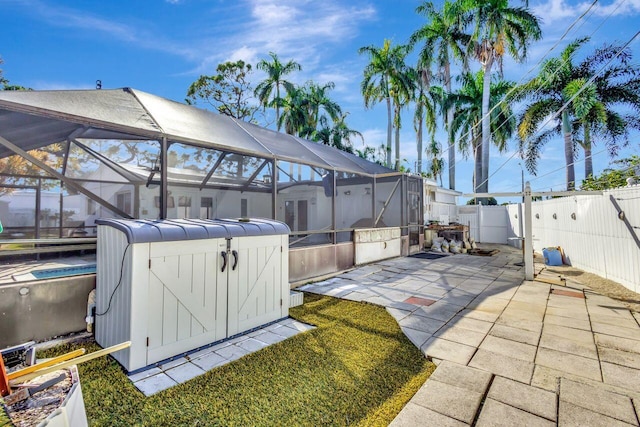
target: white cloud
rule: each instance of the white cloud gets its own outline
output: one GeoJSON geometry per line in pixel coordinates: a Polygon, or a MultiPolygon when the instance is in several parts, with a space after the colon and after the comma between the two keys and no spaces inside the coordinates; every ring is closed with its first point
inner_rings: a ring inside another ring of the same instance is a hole
{"type": "Polygon", "coordinates": [[[372,129],[367,129],[361,132],[364,139],[365,145],[377,148],[382,145],[386,145],[387,136],[386,129],[374,128],[370,128],[372,129]]]}
{"type": "Polygon", "coordinates": [[[223,61],[237,61],[242,60],[249,64],[253,64],[257,63],[258,59],[258,53],[255,48],[249,47],[245,45],[231,52],[227,58],[223,61]]]}
{"type": "Polygon", "coordinates": [[[250,11],[250,15],[238,31],[226,37],[222,44],[234,50],[239,46],[247,46],[265,55],[269,52],[275,52],[282,58],[293,58],[307,68],[314,69],[321,61],[321,54],[333,44],[343,43],[356,35],[360,24],[375,17],[376,12],[371,6],[361,7],[350,6],[334,0],[321,2],[292,0],[246,0],[246,6],[250,11]]]}
{"type": "MultiPolygon", "coordinates": [[[[575,4],[570,4],[565,0],[547,0],[546,2],[531,6],[534,14],[541,18],[544,26],[548,26],[562,20],[573,19],[577,18],[589,8],[592,2],[582,2],[575,4]]],[[[615,0],[607,5],[599,2],[593,7],[593,15],[601,17],[626,16],[640,14],[640,0],[615,0]]]]}

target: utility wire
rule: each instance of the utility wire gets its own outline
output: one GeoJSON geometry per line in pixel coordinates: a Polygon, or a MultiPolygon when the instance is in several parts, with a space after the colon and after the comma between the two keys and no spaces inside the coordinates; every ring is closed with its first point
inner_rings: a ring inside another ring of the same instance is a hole
{"type": "MultiPolygon", "coordinates": [[[[520,79],[513,88],[508,91],[503,100],[502,100],[491,108],[485,117],[487,116],[491,117],[491,113],[503,103],[506,102],[506,99],[526,77],[539,67],[539,66],[545,59],[560,43],[569,33],[573,27],[577,25],[592,9],[597,4],[598,0],[594,0],[591,4],[588,9],[583,12],[567,29],[552,47],[539,59],[537,63],[528,70],[520,79]]],[[[473,127],[458,139],[464,139],[475,129],[481,125],[476,125],[471,126],[473,127]]],[[[612,14],[613,12],[608,16],[602,22],[591,35],[593,35],[612,14]]],[[[443,150],[443,154],[450,149],[455,148],[455,142],[443,150]]],[[[513,114],[506,119],[506,120],[502,122],[498,128],[499,129],[513,116],[513,114]]],[[[456,165],[462,160],[459,160],[454,164],[456,165]]],[[[627,0],[623,0],[621,4],[625,2],[627,0]]],[[[480,123],[481,124],[482,120],[481,118],[480,123]]]]}
{"type": "MultiPolygon", "coordinates": [[[[565,168],[567,166],[563,166],[559,168],[546,173],[546,174],[537,177],[529,181],[532,182],[549,175],[553,173],[557,172],[565,168]]],[[[619,171],[623,173],[628,171],[637,167],[639,167],[635,165],[630,166],[619,171]]],[[[582,162],[586,160],[586,158],[578,160],[577,160],[569,164],[570,165],[575,165],[582,162]]],[[[605,148],[601,150],[592,155],[592,157],[596,155],[600,154],[607,150],[606,148],[605,148]]],[[[552,187],[566,184],[566,182],[564,182],[551,186],[552,187]]],[[[550,186],[546,185],[545,184],[545,188],[550,186]]]]}
{"type": "MultiPolygon", "coordinates": [[[[615,56],[608,60],[590,79],[586,81],[574,95],[568,100],[551,116],[538,128],[543,129],[549,122],[556,119],[573,101],[573,100],[585,90],[589,84],[593,82],[605,69],[611,62],[615,59],[640,35],[640,30],[619,49],[615,56]]],[[[476,188],[484,184],[500,170],[505,165],[514,157],[517,152],[513,152],[515,153],[507,159],[498,169],[478,185],[476,185],[476,188]]],[[[599,154],[608,148],[604,148],[604,149],[595,154],[599,154]]],[[[569,165],[575,165],[575,161],[569,165]]],[[[585,158],[580,161],[586,160],[585,158]]],[[[566,164],[563,168],[567,166],[566,164]]]]}
{"type": "MultiPolygon", "coordinates": [[[[589,13],[590,13],[594,6],[598,0],[595,0],[567,29],[558,41],[543,56],[537,63],[537,64],[528,71],[525,76],[529,74],[543,61],[546,56],[557,47],[562,40],[566,37],[573,27],[589,13]]],[[[592,37],[604,24],[622,5],[627,0],[623,0],[609,13],[591,33],[588,37],[592,37]]],[[[519,152],[515,151],[511,156],[488,177],[480,185],[484,184],[508,163],[519,152]]],[[[497,104],[487,113],[489,115],[504,102],[506,102],[507,97],[517,88],[517,83],[498,104],[497,104]]],[[[496,130],[499,129],[507,123],[511,117],[516,116],[513,113],[501,123],[496,130]]],[[[465,138],[471,132],[481,124],[481,120],[480,123],[475,125],[460,138],[465,138]]],[[[442,153],[454,147],[455,143],[446,148],[442,153]]],[[[454,164],[456,165],[464,159],[460,159],[454,164]]],[[[560,109],[561,112],[565,108],[567,104],[560,109]]],[[[479,185],[475,184],[474,191],[479,185]]],[[[558,68],[554,73],[554,76],[559,70],[558,68]]],[[[550,121],[551,120],[546,120],[545,125],[550,121]]],[[[522,81],[524,77],[523,76],[518,83],[522,81]]],[[[537,89],[534,94],[541,90],[537,89]]],[[[565,63],[570,59],[568,57],[565,63]]],[[[557,117],[557,113],[553,117],[557,117]]],[[[480,145],[481,147],[483,142],[482,141],[480,145]]],[[[541,126],[542,129],[545,126],[541,126]]]]}

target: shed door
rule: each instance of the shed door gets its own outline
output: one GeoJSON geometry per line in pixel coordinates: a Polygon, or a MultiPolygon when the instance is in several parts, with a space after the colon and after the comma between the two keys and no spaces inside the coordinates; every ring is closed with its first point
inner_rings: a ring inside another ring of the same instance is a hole
{"type": "Polygon", "coordinates": [[[221,272],[222,260],[220,252],[226,250],[226,239],[209,239],[174,242],[159,242],[150,244],[149,316],[149,339],[146,363],[151,364],[226,337],[227,299],[227,272],[221,272]]]}
{"type": "MultiPolygon", "coordinates": [[[[236,268],[229,269],[229,283],[228,332],[229,336],[257,327],[269,322],[282,318],[282,291],[283,287],[282,262],[282,236],[254,236],[242,238],[232,238],[231,243],[231,249],[238,252],[238,260],[236,268]]],[[[232,254],[229,258],[233,268],[234,258],[232,254]]]]}

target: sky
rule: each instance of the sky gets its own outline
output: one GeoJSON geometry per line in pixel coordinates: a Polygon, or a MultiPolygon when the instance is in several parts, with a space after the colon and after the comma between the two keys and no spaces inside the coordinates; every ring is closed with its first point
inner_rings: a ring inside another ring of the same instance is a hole
{"type": "MultiPolygon", "coordinates": [[[[103,89],[130,87],[183,103],[188,86],[202,74],[212,75],[220,62],[240,60],[255,64],[273,51],[284,61],[292,59],[302,65],[302,71],[289,76],[297,85],[312,80],[317,83],[335,82],[331,96],[348,114],[347,124],[363,134],[366,145],[377,147],[386,142],[386,108],[384,103],[365,109],[360,87],[368,57],[357,54],[361,46],[381,46],[386,38],[397,44],[405,44],[411,34],[427,21],[414,11],[422,2],[415,0],[322,0],[172,0],[100,1],[0,0],[0,54],[4,75],[11,83],[39,90],[94,89],[99,79],[103,89]]],[[[640,29],[640,0],[600,0],[589,10],[590,3],[571,0],[529,0],[529,6],[542,22],[543,39],[530,45],[528,59],[523,64],[505,60],[504,77],[519,84],[533,77],[540,62],[559,53],[567,43],[579,37],[590,36],[591,42],[582,49],[577,59],[606,43],[627,43],[640,29]],[[577,18],[588,10],[583,19],[577,18]]],[[[544,149],[536,177],[524,170],[524,181],[530,181],[533,191],[563,190],[565,186],[564,154],[562,140],[551,140],[544,149]]],[[[517,141],[512,139],[505,153],[491,151],[489,191],[494,192],[520,191],[523,161],[517,155],[517,141]]],[[[404,113],[401,135],[401,156],[404,166],[414,171],[417,154],[410,110],[404,113]]],[[[456,189],[465,193],[472,192],[473,159],[456,153],[456,189]]],[[[593,162],[595,175],[611,165],[603,144],[595,144],[593,162]]],[[[619,152],[619,158],[640,153],[640,135],[632,132],[629,146],[619,152]]],[[[635,64],[640,64],[640,35],[630,44],[635,64]]],[[[584,178],[584,154],[579,152],[576,167],[577,183],[584,178]]],[[[446,138],[441,125],[436,137],[446,146],[446,138]]],[[[257,70],[252,77],[255,86],[265,75],[257,70]]],[[[415,63],[417,55],[411,54],[406,61],[415,63]]],[[[448,175],[444,173],[444,186],[448,188],[448,175]]],[[[359,139],[354,148],[363,148],[359,139]]]]}

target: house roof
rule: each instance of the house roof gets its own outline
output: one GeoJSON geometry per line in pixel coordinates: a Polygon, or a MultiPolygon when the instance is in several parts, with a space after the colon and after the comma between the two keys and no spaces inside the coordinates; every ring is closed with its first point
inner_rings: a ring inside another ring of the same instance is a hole
{"type": "MultiPolygon", "coordinates": [[[[160,140],[165,137],[170,141],[180,142],[269,159],[275,159],[307,164],[326,169],[369,175],[389,174],[395,171],[331,147],[285,134],[130,88],[108,90],[14,91],[0,91],[0,136],[26,151],[74,138],[138,140],[145,139],[160,140]]],[[[0,145],[0,159],[14,153],[7,148],[0,145]]]]}

